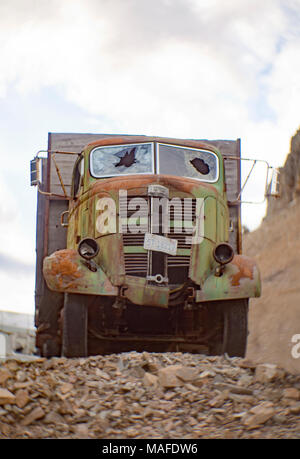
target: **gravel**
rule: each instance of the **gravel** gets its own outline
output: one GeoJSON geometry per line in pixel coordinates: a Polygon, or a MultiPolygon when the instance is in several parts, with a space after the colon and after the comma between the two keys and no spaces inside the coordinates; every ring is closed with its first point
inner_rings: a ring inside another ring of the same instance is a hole
{"type": "Polygon", "coordinates": [[[87,438],[124,439],[131,438],[153,439],[157,438],[180,439],[215,438],[300,438],[300,376],[290,374],[274,365],[264,364],[256,365],[246,359],[210,356],[184,353],[129,353],[74,359],[59,358],[45,359],[40,358],[30,361],[8,360],[0,364],[0,438],[87,438]]]}

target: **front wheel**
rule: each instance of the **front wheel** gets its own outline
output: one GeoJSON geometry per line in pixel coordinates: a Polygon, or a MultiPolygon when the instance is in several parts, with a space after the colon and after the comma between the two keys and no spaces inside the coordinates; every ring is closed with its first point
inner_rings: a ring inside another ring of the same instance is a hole
{"type": "Polygon", "coordinates": [[[60,346],[55,338],[50,339],[50,338],[43,342],[41,353],[41,356],[50,359],[48,358],[56,357],[60,357],[61,353],[61,349],[60,346]]]}
{"type": "Polygon", "coordinates": [[[225,354],[225,353],[230,357],[244,357],[246,353],[248,330],[248,307],[249,299],[239,299],[235,300],[220,302],[217,306],[217,308],[210,311],[213,317],[211,317],[215,324],[219,322],[219,328],[220,332],[217,339],[215,339],[211,346],[211,353],[216,355],[225,354]]]}
{"type": "Polygon", "coordinates": [[[239,299],[225,306],[224,313],[223,344],[223,353],[227,353],[229,357],[244,357],[246,353],[248,330],[248,299],[239,299]]]}
{"type": "Polygon", "coordinates": [[[88,311],[84,296],[79,294],[70,294],[66,293],[65,297],[63,315],[63,327],[62,352],[63,356],[72,358],[79,357],[86,357],[88,354],[88,311]]]}

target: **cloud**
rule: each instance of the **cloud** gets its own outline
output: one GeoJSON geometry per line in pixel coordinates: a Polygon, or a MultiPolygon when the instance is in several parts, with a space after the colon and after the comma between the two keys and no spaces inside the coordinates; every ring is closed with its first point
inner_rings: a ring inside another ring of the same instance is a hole
{"type": "Polygon", "coordinates": [[[190,99],[207,107],[209,101],[233,101],[234,105],[243,103],[256,92],[256,77],[274,58],[278,38],[288,30],[287,18],[278,1],[227,1],[201,2],[182,0],[148,2],[144,0],[86,1],[72,1],[72,8],[69,1],[28,2],[28,9],[17,8],[24,3],[16,0],[2,7],[2,58],[3,67],[0,78],[3,93],[9,81],[14,81],[21,92],[34,90],[38,87],[50,85],[61,85],[70,99],[94,114],[106,113],[111,117],[120,117],[120,125],[127,128],[128,121],[122,123],[125,113],[132,123],[137,119],[136,110],[130,108],[136,103],[142,102],[138,108],[147,125],[148,115],[164,103],[172,111],[178,107],[185,116],[189,116],[190,99]],[[12,14],[16,9],[19,14],[12,14]]]}
{"type": "Polygon", "coordinates": [[[298,126],[300,95],[298,78],[300,34],[299,30],[300,0],[227,0],[198,1],[194,0],[113,0],[46,0],[13,0],[0,3],[0,95],[5,96],[12,84],[21,95],[36,93],[44,88],[55,87],[70,102],[75,104],[87,113],[96,129],[97,123],[108,132],[110,127],[114,132],[155,134],[178,137],[209,138],[241,138],[244,157],[258,155],[276,165],[281,164],[288,152],[290,137],[298,126]]]}
{"type": "Polygon", "coordinates": [[[34,272],[34,265],[32,264],[28,264],[19,260],[14,257],[10,257],[5,254],[1,253],[0,254],[0,272],[3,272],[11,274],[19,278],[19,276],[31,276],[34,272]]]}

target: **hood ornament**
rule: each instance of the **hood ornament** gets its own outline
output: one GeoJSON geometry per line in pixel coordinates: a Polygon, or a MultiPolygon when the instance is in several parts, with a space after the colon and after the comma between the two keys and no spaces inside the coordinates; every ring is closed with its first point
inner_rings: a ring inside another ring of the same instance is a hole
{"type": "Polygon", "coordinates": [[[169,189],[161,185],[156,184],[152,184],[148,186],[148,196],[152,196],[165,198],[169,198],[169,189]]]}

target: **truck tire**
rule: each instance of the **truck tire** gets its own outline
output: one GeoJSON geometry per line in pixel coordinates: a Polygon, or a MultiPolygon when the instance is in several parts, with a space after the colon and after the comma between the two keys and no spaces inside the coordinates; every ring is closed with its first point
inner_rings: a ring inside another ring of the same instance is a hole
{"type": "Polygon", "coordinates": [[[60,357],[61,353],[61,350],[59,345],[54,338],[52,339],[48,338],[50,339],[45,340],[43,344],[42,349],[41,356],[46,358],[59,357],[60,357]]]}
{"type": "Polygon", "coordinates": [[[211,310],[211,319],[213,318],[220,323],[221,329],[218,338],[213,341],[210,346],[210,353],[214,355],[222,355],[226,353],[229,357],[244,357],[246,353],[248,330],[248,299],[238,299],[236,300],[226,301],[218,303],[217,307],[211,310]]]}
{"type": "Polygon", "coordinates": [[[226,353],[230,357],[244,357],[246,353],[248,330],[248,299],[240,299],[230,302],[224,309],[224,317],[223,340],[223,345],[222,354],[226,353]]]}
{"type": "Polygon", "coordinates": [[[59,316],[64,304],[64,295],[61,293],[50,291],[44,281],[43,294],[36,296],[35,325],[37,329],[36,334],[36,346],[38,349],[41,356],[48,358],[59,356],[61,355],[61,351],[60,346],[57,341],[59,334],[59,316]]]}
{"type": "Polygon", "coordinates": [[[79,294],[70,294],[66,293],[65,297],[63,315],[63,326],[62,349],[63,356],[72,358],[79,357],[86,357],[88,354],[88,311],[84,296],[79,294]]]}

